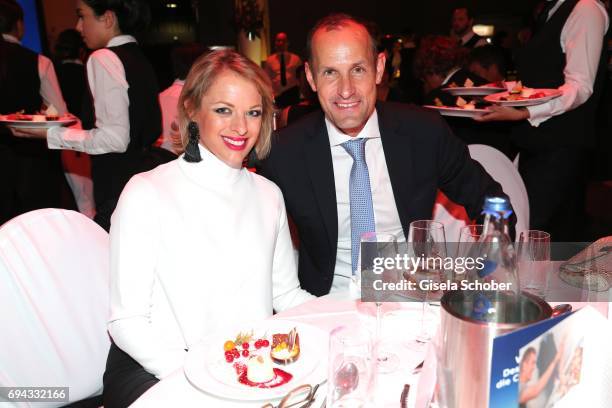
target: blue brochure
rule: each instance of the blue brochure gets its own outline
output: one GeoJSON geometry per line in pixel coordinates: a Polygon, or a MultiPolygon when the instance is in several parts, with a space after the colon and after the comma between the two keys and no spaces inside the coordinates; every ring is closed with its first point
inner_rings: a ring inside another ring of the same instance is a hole
{"type": "Polygon", "coordinates": [[[523,347],[552,328],[563,320],[576,312],[563,314],[559,316],[541,321],[504,335],[495,338],[493,342],[491,369],[491,379],[489,397],[489,407],[494,408],[517,408],[519,405],[519,374],[520,352],[523,347]]]}

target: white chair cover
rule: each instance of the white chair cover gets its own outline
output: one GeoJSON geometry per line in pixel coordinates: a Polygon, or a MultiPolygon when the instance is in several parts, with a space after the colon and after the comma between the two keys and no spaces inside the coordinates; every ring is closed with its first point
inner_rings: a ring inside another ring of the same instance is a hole
{"type": "MultiPolygon", "coordinates": [[[[102,379],[110,342],[106,329],[109,310],[109,245],[108,234],[94,222],[78,212],[55,209],[42,209],[23,214],[4,224],[0,229],[0,326],[2,330],[0,337],[0,386],[70,386],[69,398],[70,402],[101,394],[102,379]]],[[[15,406],[49,407],[66,405],[68,403],[20,403],[15,406]]]]}
{"type": "MultiPolygon", "coordinates": [[[[516,237],[518,240],[520,233],[529,229],[529,203],[526,189],[522,179],[515,165],[503,153],[496,149],[486,145],[474,144],[468,146],[472,158],[480,163],[492,178],[500,183],[505,193],[509,196],[517,218],[516,231],[516,237]]],[[[441,222],[445,225],[445,229],[447,241],[457,242],[459,239],[459,232],[462,226],[466,225],[465,218],[457,214],[461,214],[455,207],[461,207],[449,200],[442,200],[438,199],[434,208],[434,219],[441,222]]]]}

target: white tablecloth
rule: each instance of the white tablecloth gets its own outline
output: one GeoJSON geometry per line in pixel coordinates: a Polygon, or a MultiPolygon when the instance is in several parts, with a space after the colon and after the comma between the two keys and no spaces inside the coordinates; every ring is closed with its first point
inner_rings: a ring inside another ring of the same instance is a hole
{"type": "MultiPolygon", "coordinates": [[[[399,369],[391,374],[379,374],[377,384],[376,399],[380,407],[400,407],[399,400],[404,384],[412,384],[408,406],[413,407],[416,399],[418,375],[413,374],[413,370],[424,358],[425,349],[414,349],[411,342],[420,330],[422,311],[420,303],[403,302],[384,304],[385,316],[383,320],[383,338],[393,337],[397,342],[397,347],[393,350],[398,350],[401,360],[399,369]]],[[[328,295],[313,300],[295,308],[276,315],[272,318],[296,321],[313,325],[329,332],[337,326],[344,325],[363,324],[372,330],[374,325],[375,305],[370,303],[362,303],[337,295],[328,295]]],[[[263,403],[247,403],[221,399],[198,390],[188,382],[181,368],[158,383],[137,400],[132,406],[136,408],[177,406],[184,407],[261,407],[263,403]]],[[[439,307],[431,306],[427,308],[426,323],[427,331],[433,335],[439,321],[439,307]]],[[[553,273],[548,288],[554,290],[562,299],[565,290],[573,291],[553,273]]],[[[608,315],[608,302],[589,303],[604,315],[608,315]]],[[[320,407],[326,393],[326,386],[318,388],[317,399],[313,407],[320,407]]],[[[553,302],[551,298],[551,305],[562,303],[571,303],[575,311],[587,302],[553,302]]]]}
{"type": "MultiPolygon", "coordinates": [[[[412,370],[423,360],[425,348],[416,349],[411,346],[411,341],[419,331],[422,312],[421,303],[388,303],[384,306],[383,332],[386,337],[393,337],[397,345],[394,349],[400,357],[400,367],[392,374],[378,374],[376,397],[380,407],[398,407],[403,386],[407,383],[411,384],[411,401],[417,396],[415,390],[418,377],[412,370]]],[[[328,295],[308,302],[296,308],[277,314],[274,318],[301,322],[313,325],[329,332],[334,328],[341,325],[363,324],[370,328],[374,327],[375,304],[363,303],[332,295],[328,295]]],[[[201,391],[190,384],[181,368],[162,380],[139,398],[132,406],[136,408],[149,407],[167,407],[171,406],[184,407],[261,407],[265,402],[247,403],[221,399],[201,391]]],[[[427,331],[433,334],[438,321],[438,308],[434,306],[426,309],[427,331]]],[[[326,387],[319,387],[316,401],[312,407],[320,407],[325,397],[326,387]]]]}

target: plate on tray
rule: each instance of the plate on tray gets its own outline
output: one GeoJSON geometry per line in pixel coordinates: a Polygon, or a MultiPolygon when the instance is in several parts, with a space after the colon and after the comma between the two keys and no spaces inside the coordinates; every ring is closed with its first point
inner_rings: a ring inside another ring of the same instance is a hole
{"type": "Polygon", "coordinates": [[[426,108],[438,111],[441,115],[445,116],[462,117],[472,118],[490,112],[490,109],[465,109],[458,107],[439,106],[429,105],[425,105],[426,108]]]}
{"type": "Polygon", "coordinates": [[[13,115],[0,115],[0,123],[12,128],[48,128],[62,126],[69,126],[77,122],[77,118],[71,115],[65,115],[60,117],[56,120],[33,120],[36,119],[40,119],[45,117],[45,115],[37,115],[19,114],[18,118],[13,115]]]}
{"type": "Polygon", "coordinates": [[[479,87],[451,87],[443,88],[442,90],[451,94],[455,96],[484,96],[497,93],[506,91],[506,87],[490,86],[481,86],[479,87]]]}
{"type": "Polygon", "coordinates": [[[489,95],[484,97],[485,101],[505,106],[516,107],[521,107],[537,105],[541,104],[558,97],[562,95],[561,91],[557,89],[533,89],[533,94],[528,97],[524,97],[517,94],[510,95],[508,91],[489,95]]]}

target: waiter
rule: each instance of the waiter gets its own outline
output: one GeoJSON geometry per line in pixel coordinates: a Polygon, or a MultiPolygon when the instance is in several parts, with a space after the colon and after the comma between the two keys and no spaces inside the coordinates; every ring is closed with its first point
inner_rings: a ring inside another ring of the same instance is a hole
{"type": "Polygon", "coordinates": [[[601,95],[605,61],[602,57],[602,43],[610,22],[603,4],[597,0],[551,0],[546,2],[537,19],[531,40],[517,54],[517,71],[523,85],[532,88],[556,88],[563,92],[562,96],[542,104],[522,108],[492,106],[493,112],[476,119],[483,121],[510,120],[518,122],[513,130],[512,139],[520,151],[519,170],[527,188],[530,205],[531,228],[548,231],[555,242],[580,240],[579,229],[583,223],[587,160],[587,149],[593,147],[595,135],[594,127],[596,107],[601,95]]]}
{"type": "MultiPolygon", "coordinates": [[[[0,180],[0,224],[20,214],[36,209],[50,207],[76,209],[74,199],[64,176],[60,153],[49,151],[43,141],[35,140],[17,140],[11,137],[8,130],[0,124],[0,172],[3,176],[0,180]]],[[[52,62],[46,57],[38,54],[22,46],[20,41],[24,34],[24,15],[21,6],[14,0],[0,0],[0,96],[0,115],[23,111],[31,114],[41,110],[43,103],[47,106],[53,105],[61,116],[67,112],[52,62]]]]}

